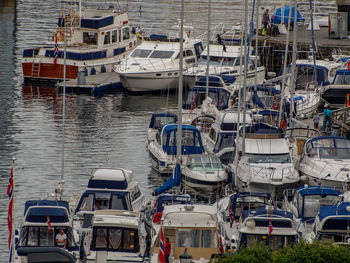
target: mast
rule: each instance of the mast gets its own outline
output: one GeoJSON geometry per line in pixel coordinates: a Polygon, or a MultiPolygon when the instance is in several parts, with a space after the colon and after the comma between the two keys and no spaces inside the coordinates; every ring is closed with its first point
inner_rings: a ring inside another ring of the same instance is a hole
{"type": "Polygon", "coordinates": [[[208,98],[209,94],[209,67],[210,57],[209,53],[210,47],[210,22],[211,4],[211,0],[208,0],[208,18],[207,41],[207,56],[206,73],[206,98],[208,98]]]}
{"type": "Polygon", "coordinates": [[[181,0],[181,12],[180,33],[180,53],[179,74],[179,80],[178,101],[178,125],[176,143],[177,141],[177,147],[176,162],[177,164],[181,162],[182,138],[182,103],[183,83],[183,41],[184,15],[184,0],[181,0]]]}
{"type": "Polygon", "coordinates": [[[291,100],[289,124],[289,127],[292,127],[292,122],[294,111],[294,94],[296,83],[296,49],[297,25],[297,0],[294,0],[295,9],[294,10],[293,37],[293,42],[292,61],[291,84],[291,88],[290,92],[291,96],[290,100],[291,100]]]}

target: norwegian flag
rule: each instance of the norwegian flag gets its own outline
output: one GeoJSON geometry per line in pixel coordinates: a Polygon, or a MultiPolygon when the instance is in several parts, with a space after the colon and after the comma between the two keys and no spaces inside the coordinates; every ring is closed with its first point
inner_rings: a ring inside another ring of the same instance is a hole
{"type": "MultiPolygon", "coordinates": [[[[8,242],[8,246],[11,252],[12,237],[12,233],[13,209],[13,185],[14,187],[13,180],[13,173],[14,167],[12,166],[7,189],[7,194],[9,198],[8,215],[7,220],[8,218],[8,227],[9,233],[8,242]]],[[[10,255],[11,257],[11,254],[10,255]]]]}
{"type": "Polygon", "coordinates": [[[192,102],[190,108],[191,112],[193,110],[195,106],[194,98],[192,95],[192,102]]]}
{"type": "Polygon", "coordinates": [[[224,254],[224,248],[221,235],[220,236],[220,253],[223,254],[224,254]]]}
{"type": "Polygon", "coordinates": [[[57,37],[55,37],[55,41],[54,56],[54,62],[55,66],[57,64],[57,60],[59,53],[58,45],[57,41],[57,37]]]}
{"type": "Polygon", "coordinates": [[[268,232],[269,230],[268,235],[270,236],[273,231],[273,227],[272,224],[271,219],[269,219],[268,232]]]}
{"type": "Polygon", "coordinates": [[[46,219],[47,217],[48,231],[49,233],[52,229],[52,227],[50,219],[47,213],[46,219]]]}
{"type": "Polygon", "coordinates": [[[158,258],[159,256],[159,260],[161,263],[165,263],[164,245],[165,244],[164,239],[163,230],[161,227],[161,237],[160,242],[159,253],[158,258]]]}
{"type": "Polygon", "coordinates": [[[232,204],[230,200],[229,218],[230,216],[230,227],[231,229],[234,221],[234,218],[232,208],[232,204]]]}

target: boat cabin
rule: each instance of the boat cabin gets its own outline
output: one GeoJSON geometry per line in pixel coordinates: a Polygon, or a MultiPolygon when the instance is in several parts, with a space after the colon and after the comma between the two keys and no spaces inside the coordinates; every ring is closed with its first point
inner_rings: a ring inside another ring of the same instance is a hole
{"type": "MultiPolygon", "coordinates": [[[[164,236],[169,238],[171,245],[171,249],[170,262],[178,260],[187,247],[187,253],[191,255],[194,260],[204,259],[205,260],[209,260],[213,254],[219,253],[219,243],[218,228],[217,211],[215,207],[208,205],[172,205],[164,207],[161,226],[164,232],[164,236]]],[[[151,250],[151,255],[158,258],[160,242],[161,231],[159,231],[157,235],[153,238],[151,250]]]]}
{"type": "Polygon", "coordinates": [[[287,128],[286,131],[286,137],[290,139],[288,140],[294,140],[296,141],[297,151],[297,156],[301,156],[300,155],[302,152],[304,145],[304,144],[308,139],[320,136],[320,134],[319,130],[310,128],[287,128]]]}
{"type": "Polygon", "coordinates": [[[87,189],[82,195],[75,211],[75,214],[81,215],[88,214],[93,214],[93,211],[105,209],[128,210],[133,210],[133,204],[142,198],[142,194],[137,183],[133,179],[132,171],[124,169],[108,168],[93,169],[91,177],[89,180],[87,189]]]}
{"type": "Polygon", "coordinates": [[[315,220],[314,229],[316,236],[316,240],[320,240],[327,243],[333,243],[344,244],[349,245],[349,236],[350,214],[350,202],[343,202],[343,203],[335,205],[324,206],[320,208],[320,211],[315,220]]]}
{"type": "Polygon", "coordinates": [[[297,241],[297,233],[295,229],[295,224],[292,213],[282,210],[276,209],[271,206],[264,207],[253,210],[247,210],[243,212],[241,228],[240,231],[239,246],[249,247],[261,242],[265,243],[271,250],[277,250],[291,245],[297,241]]]}
{"type": "MultiPolygon", "coordinates": [[[[204,153],[204,149],[201,138],[200,131],[195,127],[191,125],[182,125],[182,150],[181,154],[183,155],[200,154],[204,153]]],[[[162,150],[168,155],[176,155],[177,149],[176,138],[176,134],[178,126],[177,124],[169,124],[164,126],[162,130],[160,138],[157,139],[162,147],[162,150]]]]}
{"type": "Polygon", "coordinates": [[[71,217],[68,202],[64,201],[50,200],[29,200],[25,202],[24,217],[21,227],[19,240],[17,248],[17,254],[22,255],[27,253],[31,250],[27,248],[50,247],[62,248],[62,246],[56,242],[56,236],[62,229],[67,237],[66,249],[69,251],[74,251],[78,250],[75,238],[73,234],[71,217]],[[48,220],[50,224],[49,226],[48,220]]]}
{"type": "Polygon", "coordinates": [[[303,186],[295,190],[295,189],[286,190],[284,193],[284,201],[289,209],[294,215],[295,217],[299,219],[303,222],[307,221],[308,223],[312,223],[319,212],[322,206],[326,206],[338,204],[341,200],[341,192],[335,189],[327,187],[317,186],[303,186]]]}
{"type": "Polygon", "coordinates": [[[153,114],[152,114],[147,133],[147,137],[149,141],[154,140],[156,139],[157,133],[159,133],[164,126],[168,124],[177,123],[177,116],[176,114],[168,113],[155,113],[153,114]]]}
{"type": "Polygon", "coordinates": [[[350,71],[346,69],[338,69],[336,72],[335,76],[333,80],[332,85],[350,85],[350,71]]]}
{"type": "Polygon", "coordinates": [[[151,213],[153,217],[153,223],[160,223],[161,218],[163,213],[164,207],[168,205],[185,204],[190,204],[191,196],[186,194],[182,195],[163,194],[157,197],[154,202],[154,207],[151,213]]]}

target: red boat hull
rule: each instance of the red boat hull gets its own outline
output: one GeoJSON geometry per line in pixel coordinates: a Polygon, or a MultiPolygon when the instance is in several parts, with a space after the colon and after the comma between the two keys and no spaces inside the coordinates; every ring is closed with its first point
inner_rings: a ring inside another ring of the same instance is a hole
{"type": "MultiPolygon", "coordinates": [[[[46,63],[34,63],[28,62],[30,63],[22,63],[22,65],[23,75],[25,79],[41,80],[46,81],[52,81],[63,80],[64,76],[64,65],[60,64],[46,63]]],[[[66,65],[66,79],[76,79],[77,77],[78,68],[79,67],[70,65],[66,65]]]]}

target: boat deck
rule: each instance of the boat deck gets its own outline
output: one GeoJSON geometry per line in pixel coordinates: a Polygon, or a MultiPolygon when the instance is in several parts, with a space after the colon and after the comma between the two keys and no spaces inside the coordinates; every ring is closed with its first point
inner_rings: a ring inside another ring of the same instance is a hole
{"type": "MultiPolygon", "coordinates": [[[[114,72],[105,72],[107,73],[102,73],[95,75],[90,75],[85,77],[85,84],[78,84],[78,78],[76,79],[66,81],[66,91],[69,92],[89,94],[100,95],[103,93],[112,93],[124,91],[118,74],[114,72]]],[[[63,81],[57,84],[61,90],[64,86],[63,81]]]]}

